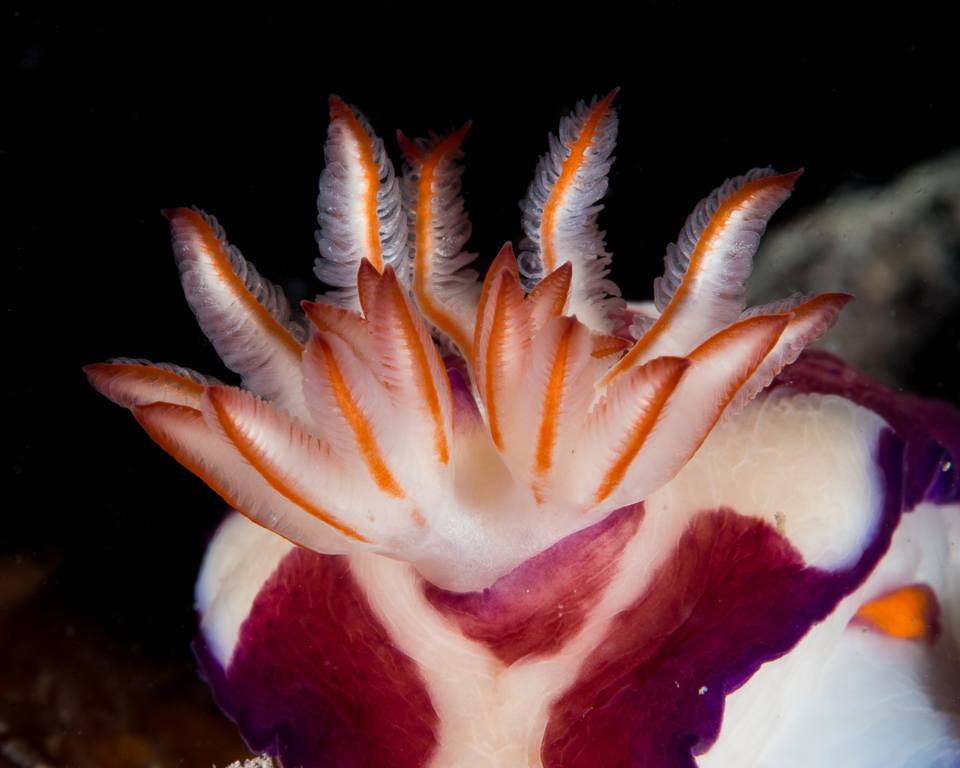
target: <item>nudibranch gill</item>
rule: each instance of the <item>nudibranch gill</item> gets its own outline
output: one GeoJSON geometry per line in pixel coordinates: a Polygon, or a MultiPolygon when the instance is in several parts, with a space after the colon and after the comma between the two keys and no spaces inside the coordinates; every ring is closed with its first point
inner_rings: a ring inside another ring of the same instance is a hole
{"type": "Polygon", "coordinates": [[[215,218],[195,208],[166,210],[184,291],[204,333],[243,386],[234,387],[178,366],[124,358],[85,368],[93,387],[132,412],[150,437],[233,506],[209,547],[196,591],[202,626],[194,651],[221,707],[236,721],[252,750],[271,752],[286,766],[469,767],[957,765],[960,760],[960,610],[960,474],[960,416],[951,406],[887,390],[828,354],[801,350],[827,330],[850,297],[834,292],[746,308],[745,288],[762,232],[801,174],[758,169],[727,181],[698,204],[667,252],[651,305],[628,307],[608,277],[610,258],[597,223],[618,130],[613,94],[579,105],[552,136],[521,206],[525,237],[519,257],[505,244],[482,280],[464,247],[472,231],[460,194],[465,126],[444,137],[398,138],[405,163],[400,177],[366,117],[334,95],[320,183],[317,276],[333,289],[298,310],[229,243],[215,218]]]}

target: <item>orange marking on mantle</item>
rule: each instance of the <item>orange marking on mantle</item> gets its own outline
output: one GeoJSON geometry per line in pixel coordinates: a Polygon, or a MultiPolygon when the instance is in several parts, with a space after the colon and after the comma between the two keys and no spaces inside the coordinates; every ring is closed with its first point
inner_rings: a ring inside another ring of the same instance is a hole
{"type": "Polygon", "coordinates": [[[908,639],[933,639],[936,633],[937,615],[939,611],[936,597],[931,588],[924,584],[916,584],[902,588],[866,604],[857,611],[855,617],[866,621],[893,636],[908,639]]]}

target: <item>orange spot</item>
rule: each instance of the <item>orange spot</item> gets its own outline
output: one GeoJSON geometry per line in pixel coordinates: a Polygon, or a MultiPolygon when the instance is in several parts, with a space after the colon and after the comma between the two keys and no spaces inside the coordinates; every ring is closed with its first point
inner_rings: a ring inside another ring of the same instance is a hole
{"type": "Polygon", "coordinates": [[[895,637],[911,639],[934,639],[937,633],[939,607],[935,594],[927,584],[917,584],[902,588],[866,604],[859,609],[855,617],[867,622],[895,637]]]}
{"type": "Polygon", "coordinates": [[[542,261],[545,271],[551,272],[557,268],[557,255],[554,248],[555,230],[559,220],[558,212],[575,181],[577,172],[583,163],[586,150],[592,145],[598,127],[619,89],[612,91],[603,99],[594,106],[585,123],[579,137],[570,149],[570,155],[563,164],[561,172],[544,207],[541,228],[542,261]]]}

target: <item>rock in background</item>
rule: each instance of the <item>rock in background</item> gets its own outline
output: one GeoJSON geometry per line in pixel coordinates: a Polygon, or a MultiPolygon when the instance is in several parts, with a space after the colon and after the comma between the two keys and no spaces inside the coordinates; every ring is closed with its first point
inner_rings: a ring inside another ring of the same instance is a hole
{"type": "Polygon", "coordinates": [[[797,291],[845,291],[858,297],[842,311],[840,320],[820,344],[891,386],[907,388],[956,400],[959,355],[957,326],[960,301],[960,150],[956,150],[910,167],[884,186],[840,188],[820,205],[809,209],[782,225],[772,225],[763,241],[749,288],[748,304],[761,304],[797,291]]]}

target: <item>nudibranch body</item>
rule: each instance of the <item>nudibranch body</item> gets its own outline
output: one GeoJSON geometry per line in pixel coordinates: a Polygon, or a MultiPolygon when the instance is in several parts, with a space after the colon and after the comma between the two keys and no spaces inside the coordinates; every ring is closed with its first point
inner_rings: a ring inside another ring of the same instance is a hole
{"type": "Polygon", "coordinates": [[[565,766],[956,765],[960,759],[958,567],[960,417],[950,406],[892,393],[825,353],[800,352],[832,324],[849,295],[800,296],[747,310],[744,291],[761,234],[800,174],[758,169],[726,182],[698,205],[667,254],[652,306],[627,308],[607,276],[610,260],[597,221],[618,128],[612,95],[579,105],[551,140],[521,207],[526,238],[518,259],[506,244],[482,281],[464,247],[472,231],[460,196],[461,146],[470,124],[446,137],[399,141],[406,162],[401,178],[363,114],[334,96],[320,185],[317,275],[334,289],[297,311],[231,246],[214,218],[196,209],[166,210],[186,298],[226,366],[243,377],[240,389],[174,365],[122,358],[86,368],[94,387],[132,412],[151,437],[234,506],[210,546],[197,587],[202,629],[194,650],[217,698],[253,748],[278,755],[285,766],[565,766]]]}

